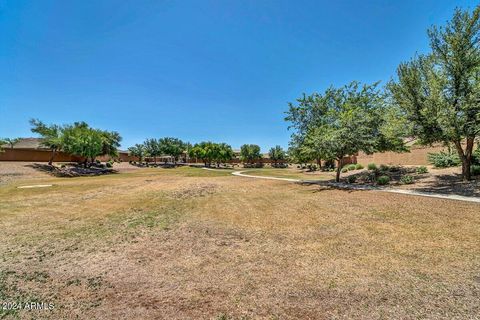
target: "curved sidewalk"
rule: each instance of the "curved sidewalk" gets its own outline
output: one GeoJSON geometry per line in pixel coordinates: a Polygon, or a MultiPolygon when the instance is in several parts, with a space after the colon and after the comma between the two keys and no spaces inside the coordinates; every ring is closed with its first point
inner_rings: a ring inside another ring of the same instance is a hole
{"type": "MultiPolygon", "coordinates": [[[[385,192],[418,196],[452,200],[480,203],[480,197],[473,197],[457,195],[449,195],[427,192],[421,192],[413,190],[397,189],[391,188],[383,188],[370,186],[352,185],[343,183],[327,182],[326,181],[325,185],[344,189],[355,190],[363,190],[385,192]]],[[[319,181],[315,180],[305,180],[288,178],[284,178],[265,176],[256,176],[252,175],[244,174],[245,171],[233,171],[232,175],[243,177],[251,178],[272,180],[276,180],[300,183],[304,183],[319,184],[319,181]]]]}

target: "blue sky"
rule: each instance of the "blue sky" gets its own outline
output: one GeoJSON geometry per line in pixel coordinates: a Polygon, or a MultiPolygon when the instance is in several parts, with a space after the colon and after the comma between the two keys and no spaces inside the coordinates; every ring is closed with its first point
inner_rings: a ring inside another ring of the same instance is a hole
{"type": "Polygon", "coordinates": [[[48,123],[69,123],[82,120],[98,128],[119,131],[123,137],[123,148],[151,137],[174,136],[192,142],[207,140],[227,142],[237,149],[242,143],[257,143],[265,150],[277,144],[287,147],[290,134],[283,119],[289,101],[293,101],[304,92],[322,91],[331,84],[338,86],[354,80],[366,82],[389,81],[399,62],[409,59],[414,53],[428,50],[427,28],[433,24],[442,24],[451,17],[454,7],[472,8],[477,2],[432,0],[420,1],[219,1],[115,1],[87,0],[79,1],[47,1],[0,0],[0,137],[32,136],[28,122],[29,118],[38,118],[48,123]]]}

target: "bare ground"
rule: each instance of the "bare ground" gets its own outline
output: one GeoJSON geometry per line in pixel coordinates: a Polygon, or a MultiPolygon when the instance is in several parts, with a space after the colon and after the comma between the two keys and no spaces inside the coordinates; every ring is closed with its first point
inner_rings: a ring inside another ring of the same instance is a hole
{"type": "Polygon", "coordinates": [[[173,169],[144,169],[108,176],[64,179],[32,176],[34,182],[55,181],[54,187],[46,189],[16,189],[17,180],[0,186],[0,225],[3,231],[0,237],[0,301],[46,301],[56,303],[53,311],[27,311],[4,313],[7,318],[94,319],[239,319],[330,319],[345,318],[368,319],[475,319],[480,313],[480,245],[480,212],[478,204],[364,191],[346,191],[274,181],[242,179],[222,173],[190,168],[173,169]]]}

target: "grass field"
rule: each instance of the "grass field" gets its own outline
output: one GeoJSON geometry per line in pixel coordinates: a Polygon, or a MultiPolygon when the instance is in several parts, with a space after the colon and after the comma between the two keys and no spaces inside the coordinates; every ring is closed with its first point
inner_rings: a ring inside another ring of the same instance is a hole
{"type": "Polygon", "coordinates": [[[334,179],[336,173],[332,172],[323,172],[319,171],[313,172],[307,172],[304,170],[293,168],[279,168],[281,169],[273,168],[262,168],[258,169],[250,169],[242,170],[245,174],[257,176],[269,176],[283,178],[287,178],[305,180],[329,180],[334,179]]]}
{"type": "Polygon", "coordinates": [[[233,177],[229,171],[210,171],[193,168],[172,169],[140,169],[107,176],[76,178],[58,178],[23,175],[0,186],[0,301],[10,302],[27,301],[50,302],[56,304],[52,311],[0,311],[4,318],[69,319],[337,319],[343,318],[370,319],[475,319],[480,313],[480,208],[478,204],[366,191],[345,191],[278,181],[233,177]],[[15,187],[30,184],[53,184],[51,188],[19,189],[15,187]]]}

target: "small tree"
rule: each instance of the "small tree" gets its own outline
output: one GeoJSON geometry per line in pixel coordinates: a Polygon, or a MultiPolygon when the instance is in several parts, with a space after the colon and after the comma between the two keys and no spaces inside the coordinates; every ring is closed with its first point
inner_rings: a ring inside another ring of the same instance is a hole
{"type": "Polygon", "coordinates": [[[177,138],[167,137],[159,139],[159,146],[162,154],[168,155],[172,157],[174,161],[173,161],[175,165],[178,160],[178,159],[185,151],[185,143],[181,140],[177,138]]]}
{"type": "Polygon", "coordinates": [[[269,156],[270,158],[274,163],[276,167],[278,163],[278,161],[282,161],[285,160],[286,156],[286,154],[285,152],[281,146],[277,145],[278,146],[272,147],[269,151],[269,156]]]}
{"type": "Polygon", "coordinates": [[[50,165],[52,165],[54,158],[56,153],[62,149],[63,139],[63,132],[64,128],[58,125],[53,124],[51,125],[47,125],[41,121],[37,119],[31,119],[30,121],[31,127],[32,125],[31,131],[40,135],[42,140],[41,144],[45,147],[50,149],[52,153],[48,163],[50,165]]]}
{"type": "Polygon", "coordinates": [[[145,150],[145,146],[142,144],[136,144],[133,146],[128,148],[129,153],[131,156],[138,157],[140,162],[143,162],[145,155],[146,151],[145,150]]]}
{"type": "Polygon", "coordinates": [[[413,125],[412,134],[420,138],[421,142],[428,144],[436,142],[441,142],[454,145],[462,163],[462,175],[464,180],[471,180],[470,168],[472,161],[473,150],[475,138],[480,135],[480,6],[471,12],[456,9],[453,18],[445,27],[433,27],[427,32],[430,39],[431,54],[417,57],[408,62],[400,64],[397,70],[398,81],[390,81],[388,87],[394,102],[401,108],[413,125]]]}
{"type": "Polygon", "coordinates": [[[217,167],[219,163],[226,163],[232,159],[234,155],[233,150],[231,146],[225,143],[220,143],[215,145],[217,145],[216,159],[217,161],[217,167]]]}
{"type": "Polygon", "coordinates": [[[118,148],[120,147],[120,143],[122,139],[119,133],[115,131],[110,132],[106,131],[98,130],[98,131],[102,138],[102,154],[100,155],[107,155],[111,157],[118,157],[118,148]]]}
{"type": "Polygon", "coordinates": [[[3,146],[7,143],[2,139],[0,139],[0,152],[4,152],[3,146]]]}
{"type": "Polygon", "coordinates": [[[157,139],[147,139],[144,143],[144,147],[146,155],[154,158],[154,162],[156,165],[156,158],[161,155],[162,150],[161,149],[160,145],[157,139]]]}
{"type": "Polygon", "coordinates": [[[260,151],[260,147],[258,145],[252,144],[245,144],[241,146],[240,153],[241,160],[244,162],[251,164],[255,163],[255,161],[257,161],[262,158],[260,151]]]}
{"type": "Polygon", "coordinates": [[[16,144],[21,141],[21,138],[4,138],[3,140],[3,144],[5,144],[9,145],[10,149],[13,149],[16,144]]]}

